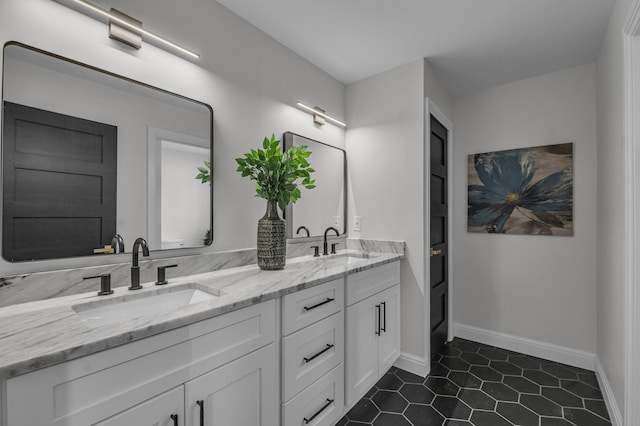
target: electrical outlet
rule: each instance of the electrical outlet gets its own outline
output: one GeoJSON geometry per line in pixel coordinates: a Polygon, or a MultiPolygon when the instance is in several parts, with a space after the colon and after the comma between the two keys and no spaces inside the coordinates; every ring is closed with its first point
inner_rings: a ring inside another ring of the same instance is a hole
{"type": "Polygon", "coordinates": [[[360,216],[354,216],[353,219],[353,231],[356,232],[360,232],[361,230],[362,217],[360,216]]]}

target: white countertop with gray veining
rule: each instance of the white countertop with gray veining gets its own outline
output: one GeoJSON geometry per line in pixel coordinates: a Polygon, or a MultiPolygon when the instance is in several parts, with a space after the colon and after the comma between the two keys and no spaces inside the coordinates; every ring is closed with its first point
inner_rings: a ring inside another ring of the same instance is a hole
{"type": "Polygon", "coordinates": [[[305,256],[287,260],[286,268],[281,271],[261,271],[256,264],[170,279],[166,286],[155,286],[153,282],[145,283],[142,290],[130,291],[125,287],[114,288],[114,295],[97,296],[95,292],[74,295],[8,306],[0,309],[0,378],[8,378],[124,344],[281,296],[351,274],[400,259],[404,255],[399,253],[369,253],[368,257],[347,257],[364,255],[361,251],[344,250],[335,255],[319,257],[305,256]],[[95,326],[80,318],[76,312],[97,305],[122,303],[137,298],[143,298],[151,293],[178,291],[185,288],[195,288],[220,294],[211,299],[169,310],[133,318],[120,322],[95,326]]]}

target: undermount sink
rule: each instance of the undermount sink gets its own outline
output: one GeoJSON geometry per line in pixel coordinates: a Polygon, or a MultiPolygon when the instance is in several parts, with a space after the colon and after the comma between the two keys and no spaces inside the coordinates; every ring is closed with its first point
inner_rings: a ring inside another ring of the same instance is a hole
{"type": "Polygon", "coordinates": [[[333,255],[331,255],[325,259],[327,262],[331,262],[345,265],[358,263],[363,261],[369,259],[376,257],[371,255],[368,253],[340,253],[333,255]]]}
{"type": "Polygon", "coordinates": [[[88,326],[95,327],[118,323],[123,323],[129,320],[147,315],[166,313],[172,312],[179,308],[215,298],[220,296],[220,291],[213,289],[204,290],[197,288],[194,283],[176,288],[166,288],[124,296],[125,300],[114,298],[101,301],[97,301],[75,305],[71,307],[75,312],[88,326]]]}

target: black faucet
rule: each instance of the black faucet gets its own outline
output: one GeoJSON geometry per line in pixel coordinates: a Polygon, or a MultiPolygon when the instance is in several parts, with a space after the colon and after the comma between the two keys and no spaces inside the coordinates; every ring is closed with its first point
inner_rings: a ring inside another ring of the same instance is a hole
{"type": "Polygon", "coordinates": [[[304,226],[301,226],[297,229],[296,234],[297,235],[299,234],[301,230],[304,230],[306,232],[306,236],[309,237],[310,237],[310,234],[308,229],[304,226]]]}
{"type": "Polygon", "coordinates": [[[121,235],[119,234],[115,234],[112,239],[111,245],[114,251],[114,253],[124,253],[125,250],[124,241],[121,235]]]}
{"type": "Polygon", "coordinates": [[[323,255],[327,255],[329,254],[328,250],[327,235],[329,231],[334,231],[336,235],[336,236],[340,236],[339,232],[336,228],[332,227],[328,227],[324,232],[323,254],[323,255]]]}
{"type": "Polygon", "coordinates": [[[133,254],[131,272],[131,286],[127,289],[132,290],[137,290],[142,288],[142,285],[140,283],[140,269],[138,263],[139,249],[142,248],[143,257],[149,256],[149,250],[148,245],[145,239],[140,237],[135,240],[133,247],[133,254]]]}

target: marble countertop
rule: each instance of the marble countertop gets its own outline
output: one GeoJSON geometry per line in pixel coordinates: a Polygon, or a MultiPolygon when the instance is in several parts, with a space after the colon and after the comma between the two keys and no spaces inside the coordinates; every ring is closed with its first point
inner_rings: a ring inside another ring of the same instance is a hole
{"type": "Polygon", "coordinates": [[[115,288],[112,296],[97,296],[95,292],[62,297],[8,306],[0,309],[0,378],[8,378],[124,344],[281,296],[400,259],[404,255],[396,253],[365,253],[353,250],[344,250],[335,255],[319,257],[305,256],[287,260],[286,268],[281,271],[261,271],[256,264],[170,279],[166,286],[155,286],[152,282],[143,284],[143,289],[131,292],[124,287],[115,288]],[[76,312],[99,305],[120,303],[147,296],[151,293],[178,291],[185,288],[197,288],[206,292],[219,293],[218,297],[158,313],[152,313],[119,322],[97,326],[82,319],[76,312]]]}

